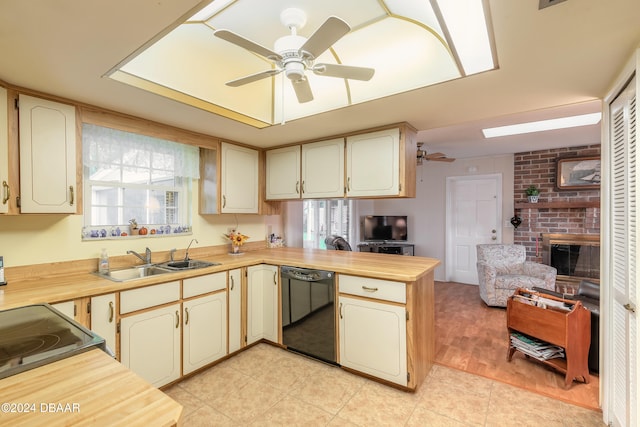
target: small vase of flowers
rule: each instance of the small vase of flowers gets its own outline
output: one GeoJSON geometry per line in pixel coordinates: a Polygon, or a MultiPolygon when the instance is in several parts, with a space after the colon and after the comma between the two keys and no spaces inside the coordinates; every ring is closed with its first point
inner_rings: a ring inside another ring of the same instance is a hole
{"type": "Polygon", "coordinates": [[[231,245],[231,254],[240,254],[240,248],[249,237],[249,236],[243,234],[234,229],[229,232],[228,234],[224,234],[224,237],[230,241],[231,245]]]}

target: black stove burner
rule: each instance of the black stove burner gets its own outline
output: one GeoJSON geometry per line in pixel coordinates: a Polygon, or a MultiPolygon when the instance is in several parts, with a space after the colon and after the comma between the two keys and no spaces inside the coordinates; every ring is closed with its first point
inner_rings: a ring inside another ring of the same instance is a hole
{"type": "Polygon", "coordinates": [[[105,349],[104,340],[81,326],[72,320],[62,316],[47,304],[23,307],[0,312],[0,378],[15,374],[62,358],[67,357],[96,346],[105,349]]]}

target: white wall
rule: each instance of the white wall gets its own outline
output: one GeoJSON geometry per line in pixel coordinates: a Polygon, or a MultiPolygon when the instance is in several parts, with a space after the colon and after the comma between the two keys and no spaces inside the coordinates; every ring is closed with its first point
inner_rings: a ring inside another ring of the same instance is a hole
{"type": "MultiPolygon", "coordinates": [[[[66,261],[99,257],[101,248],[106,248],[110,256],[125,255],[127,250],[143,252],[147,246],[153,251],[167,251],[173,248],[184,249],[194,237],[199,241],[191,247],[223,245],[229,243],[223,236],[232,226],[250,237],[249,242],[265,240],[269,228],[272,233],[278,234],[282,233],[280,216],[240,215],[227,214],[221,215],[198,215],[198,198],[194,195],[192,208],[194,212],[192,234],[167,237],[132,237],[113,240],[98,240],[82,241],[81,234],[83,223],[83,215],[34,215],[0,216],[0,255],[4,256],[5,267],[66,261]]],[[[198,189],[198,184],[195,180],[193,189],[198,189]]]]}
{"type": "Polygon", "coordinates": [[[417,167],[417,182],[416,199],[386,199],[358,202],[358,215],[408,215],[408,242],[415,244],[415,255],[436,258],[442,262],[435,272],[435,280],[445,281],[446,261],[445,257],[446,251],[445,243],[446,239],[446,178],[456,176],[483,175],[493,173],[502,174],[503,182],[502,198],[503,202],[503,224],[502,237],[504,243],[513,243],[513,228],[508,220],[513,216],[513,180],[514,174],[513,155],[460,159],[452,163],[427,161],[417,167]]]}

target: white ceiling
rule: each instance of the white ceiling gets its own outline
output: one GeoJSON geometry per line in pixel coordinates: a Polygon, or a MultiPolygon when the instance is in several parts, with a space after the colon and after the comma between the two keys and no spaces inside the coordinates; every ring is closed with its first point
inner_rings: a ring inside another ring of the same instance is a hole
{"type": "MultiPolygon", "coordinates": [[[[640,0],[568,0],[538,11],[538,0],[489,0],[499,69],[282,124],[260,130],[102,77],[107,72],[161,32],[182,21],[201,5],[199,0],[111,0],[107,2],[92,0],[80,2],[72,0],[9,0],[0,2],[0,80],[7,83],[259,147],[268,147],[323,137],[407,120],[419,130],[419,141],[424,141],[428,151],[440,151],[457,158],[597,143],[601,141],[599,126],[483,140],[480,128],[485,127],[598,111],[601,99],[634,50],[640,46],[640,0]]],[[[305,0],[291,0],[291,6],[304,5],[305,0]]],[[[388,59],[402,65],[402,57],[388,59]]]]}

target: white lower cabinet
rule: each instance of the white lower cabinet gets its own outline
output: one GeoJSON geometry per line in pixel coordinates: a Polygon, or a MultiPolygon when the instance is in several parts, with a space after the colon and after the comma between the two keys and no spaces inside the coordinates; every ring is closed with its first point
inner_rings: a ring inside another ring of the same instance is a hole
{"type": "Polygon", "coordinates": [[[227,327],[226,292],[219,292],[214,294],[189,300],[183,302],[183,374],[187,374],[199,368],[215,361],[227,355],[227,327]]]}
{"type": "Polygon", "coordinates": [[[114,293],[91,297],[91,322],[90,329],[104,339],[108,348],[115,354],[117,350],[116,343],[116,336],[117,332],[116,323],[116,297],[114,293]]]}
{"type": "Polygon", "coordinates": [[[76,314],[75,304],[73,300],[69,301],[51,304],[51,306],[63,314],[71,319],[75,319],[75,312],[76,314]]]}
{"type": "Polygon", "coordinates": [[[340,365],[407,387],[406,318],[406,310],[404,306],[395,305],[368,300],[352,298],[340,295],[339,304],[340,365]]]}
{"type": "Polygon", "coordinates": [[[228,272],[228,352],[232,353],[239,350],[242,346],[243,341],[242,336],[242,313],[241,309],[242,301],[242,269],[235,269],[228,272]]]}
{"type": "Polygon", "coordinates": [[[261,339],[265,339],[277,343],[278,341],[278,304],[279,300],[278,277],[278,266],[262,264],[254,266],[247,267],[247,344],[253,343],[261,339]]]}
{"type": "Polygon", "coordinates": [[[180,337],[180,304],[176,303],[171,305],[132,315],[121,319],[121,363],[153,385],[159,387],[180,378],[180,358],[181,354],[180,337]]]}

